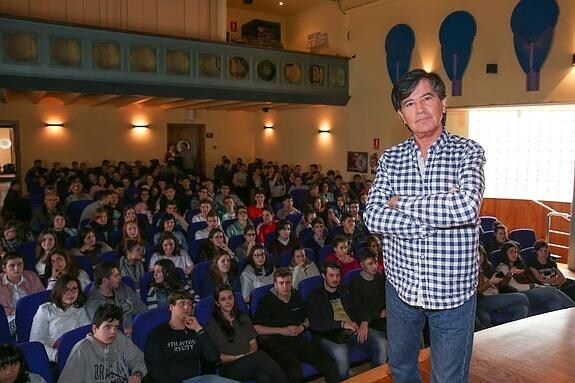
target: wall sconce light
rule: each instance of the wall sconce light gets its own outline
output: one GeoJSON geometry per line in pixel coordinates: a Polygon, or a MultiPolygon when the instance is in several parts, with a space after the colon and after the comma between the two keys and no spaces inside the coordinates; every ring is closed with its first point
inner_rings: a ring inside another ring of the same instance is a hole
{"type": "Polygon", "coordinates": [[[319,130],[318,128],[318,132],[319,134],[324,133],[330,134],[331,132],[331,130],[329,129],[324,128],[320,128],[319,130]]]}
{"type": "Polygon", "coordinates": [[[139,124],[137,125],[132,125],[132,128],[149,128],[149,125],[139,124]]]}
{"type": "Polygon", "coordinates": [[[575,66],[575,54],[573,54],[572,57],[572,66],[575,66]]]}
{"type": "Polygon", "coordinates": [[[265,124],[263,127],[264,130],[271,129],[272,129],[275,127],[271,124],[265,124]]]}
{"type": "Polygon", "coordinates": [[[63,123],[46,123],[45,126],[48,127],[62,127],[64,126],[63,123]]]}

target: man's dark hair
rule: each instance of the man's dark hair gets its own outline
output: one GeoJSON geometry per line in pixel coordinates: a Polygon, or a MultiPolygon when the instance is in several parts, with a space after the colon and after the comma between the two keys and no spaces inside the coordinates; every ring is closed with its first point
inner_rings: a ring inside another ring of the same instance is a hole
{"type": "Polygon", "coordinates": [[[322,274],[326,274],[328,268],[340,270],[340,275],[342,270],[340,265],[339,265],[335,262],[331,261],[326,261],[322,270],[322,274]]]}
{"type": "Polygon", "coordinates": [[[11,260],[19,258],[23,260],[24,260],[24,256],[20,253],[16,251],[8,251],[2,258],[2,265],[6,265],[9,260],[11,260]]]}
{"type": "Polygon", "coordinates": [[[179,300],[183,300],[183,299],[187,300],[194,301],[194,297],[193,296],[189,291],[181,289],[179,289],[170,292],[168,298],[169,305],[175,305],[178,299],[179,300]]]}
{"type": "Polygon", "coordinates": [[[544,240],[538,240],[534,243],[533,247],[535,252],[543,248],[547,248],[549,247],[548,243],[544,240]]]}
{"type": "Polygon", "coordinates": [[[312,219],[311,225],[312,227],[318,224],[322,224],[322,225],[324,224],[324,220],[320,217],[316,217],[313,221],[312,219]]]}
{"type": "Polygon", "coordinates": [[[439,98],[443,101],[446,97],[445,85],[441,78],[435,72],[427,72],[421,69],[416,69],[407,73],[399,79],[392,89],[391,97],[393,106],[396,111],[400,111],[402,101],[409,97],[421,80],[425,79],[429,81],[433,89],[439,98]]]}
{"type": "Polygon", "coordinates": [[[273,274],[273,278],[274,282],[275,282],[277,278],[284,278],[290,276],[291,278],[292,274],[291,269],[288,267],[280,267],[276,269],[273,274]]]}
{"type": "Polygon", "coordinates": [[[110,303],[104,303],[97,308],[95,312],[93,317],[92,324],[99,328],[102,324],[102,323],[106,321],[110,322],[114,320],[118,320],[122,325],[123,316],[123,312],[122,308],[114,304],[110,303]]]}
{"type": "Polygon", "coordinates": [[[97,200],[103,200],[110,195],[114,194],[115,193],[111,190],[102,190],[97,192],[97,200]]]}
{"type": "Polygon", "coordinates": [[[287,200],[293,199],[293,198],[290,194],[286,194],[282,196],[282,202],[285,202],[287,200]]]}
{"type": "Polygon", "coordinates": [[[341,222],[342,222],[347,219],[352,219],[356,218],[351,214],[352,213],[346,212],[342,214],[341,218],[341,222]]]}
{"type": "Polygon", "coordinates": [[[118,269],[117,265],[111,262],[104,262],[97,264],[94,269],[94,280],[97,286],[101,285],[104,278],[110,278],[114,269],[118,269]]]}
{"type": "Polygon", "coordinates": [[[364,247],[359,253],[359,257],[360,262],[362,262],[370,258],[376,260],[377,260],[377,256],[370,248],[364,247]]]}

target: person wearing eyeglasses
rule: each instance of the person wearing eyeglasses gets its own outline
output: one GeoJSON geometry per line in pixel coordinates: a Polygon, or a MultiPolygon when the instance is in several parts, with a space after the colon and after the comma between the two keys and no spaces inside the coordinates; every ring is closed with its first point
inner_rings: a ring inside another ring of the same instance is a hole
{"type": "Polygon", "coordinates": [[[248,256],[248,263],[242,272],[240,277],[242,296],[245,302],[249,302],[251,291],[259,287],[273,283],[273,273],[275,269],[273,263],[274,262],[267,262],[267,256],[266,251],[263,245],[255,245],[251,250],[248,256]]]}

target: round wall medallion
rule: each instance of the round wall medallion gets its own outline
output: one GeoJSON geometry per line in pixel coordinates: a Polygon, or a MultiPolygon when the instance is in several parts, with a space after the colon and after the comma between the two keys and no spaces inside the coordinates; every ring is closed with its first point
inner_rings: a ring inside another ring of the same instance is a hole
{"type": "Polygon", "coordinates": [[[170,51],[166,53],[166,70],[168,74],[185,75],[189,74],[190,66],[190,61],[188,53],[183,51],[170,51]]]}
{"type": "Polygon", "coordinates": [[[132,50],[130,56],[130,66],[131,70],[137,72],[152,73],[156,73],[156,54],[154,50],[148,47],[138,47],[133,49],[132,50]]]}
{"type": "Polygon", "coordinates": [[[114,43],[105,42],[101,42],[94,45],[92,52],[92,59],[94,64],[98,67],[102,69],[120,69],[120,51],[118,45],[114,43]]]}
{"type": "Polygon", "coordinates": [[[275,79],[276,73],[276,67],[274,63],[272,61],[268,60],[261,60],[257,65],[257,72],[258,78],[259,78],[264,81],[271,81],[275,79]]]}
{"type": "Polygon", "coordinates": [[[198,67],[199,75],[203,77],[209,77],[213,78],[220,77],[220,59],[218,55],[206,53],[202,53],[204,54],[199,54],[198,59],[198,67]]]}
{"type": "Polygon", "coordinates": [[[59,64],[63,66],[75,66],[79,64],[81,60],[81,49],[77,41],[71,39],[67,39],[63,38],[54,40],[51,45],[51,54],[53,59],[59,64]]]}
{"type": "Polygon", "coordinates": [[[246,78],[249,72],[249,66],[248,61],[243,57],[239,56],[235,56],[230,58],[229,63],[229,73],[232,78],[239,80],[246,78]]]}
{"type": "Polygon", "coordinates": [[[302,75],[301,64],[286,64],[284,67],[284,77],[287,82],[291,84],[300,84],[301,82],[302,75]]]}
{"type": "Polygon", "coordinates": [[[5,41],[4,48],[7,55],[13,60],[21,62],[27,62],[36,59],[38,54],[38,45],[36,37],[28,33],[14,33],[7,37],[5,41]]]}

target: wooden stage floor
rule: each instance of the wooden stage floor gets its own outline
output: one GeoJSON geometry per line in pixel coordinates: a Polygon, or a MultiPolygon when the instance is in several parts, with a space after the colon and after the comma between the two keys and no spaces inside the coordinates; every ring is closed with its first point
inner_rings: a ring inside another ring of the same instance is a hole
{"type": "MultiPolygon", "coordinates": [[[[571,383],[575,382],[575,308],[572,308],[539,315],[508,323],[475,333],[469,381],[473,383],[496,383],[500,382],[511,383],[571,383]]],[[[376,383],[393,382],[387,364],[360,374],[346,381],[348,383],[376,383]]],[[[423,382],[430,382],[431,365],[429,348],[420,352],[420,368],[423,382]]]]}

